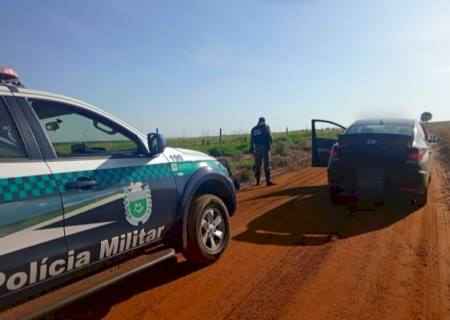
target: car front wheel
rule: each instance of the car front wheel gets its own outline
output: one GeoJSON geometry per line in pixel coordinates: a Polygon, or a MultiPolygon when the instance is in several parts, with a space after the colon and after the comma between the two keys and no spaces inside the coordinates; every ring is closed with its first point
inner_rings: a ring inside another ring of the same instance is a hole
{"type": "Polygon", "coordinates": [[[415,200],[415,206],[419,208],[423,207],[427,204],[428,192],[428,187],[424,190],[426,191],[422,194],[416,195],[415,200]]]}
{"type": "Polygon", "coordinates": [[[213,195],[201,195],[193,200],[188,217],[187,226],[187,246],[183,253],[187,259],[197,264],[203,265],[207,265],[217,261],[225,250],[228,244],[230,234],[229,217],[227,208],[221,199],[213,195]]]}

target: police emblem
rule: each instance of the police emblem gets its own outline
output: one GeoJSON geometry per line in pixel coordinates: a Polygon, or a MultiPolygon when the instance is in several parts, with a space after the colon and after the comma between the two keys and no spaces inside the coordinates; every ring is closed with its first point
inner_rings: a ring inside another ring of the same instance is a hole
{"type": "Polygon", "coordinates": [[[152,204],[151,191],[148,185],[144,185],[140,182],[132,183],[128,186],[124,188],[124,203],[126,218],[131,225],[138,226],[139,223],[145,223],[149,218],[152,212],[152,204]]]}

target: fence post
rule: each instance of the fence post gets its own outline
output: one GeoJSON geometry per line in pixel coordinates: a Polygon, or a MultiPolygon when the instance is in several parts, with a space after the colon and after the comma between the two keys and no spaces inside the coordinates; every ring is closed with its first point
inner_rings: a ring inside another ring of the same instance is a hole
{"type": "Polygon", "coordinates": [[[288,137],[289,132],[288,127],[286,127],[286,134],[288,137]]]}
{"type": "Polygon", "coordinates": [[[156,129],[156,133],[158,134],[159,133],[159,129],[157,127],[156,129]]]}
{"type": "Polygon", "coordinates": [[[222,143],[222,128],[220,128],[219,133],[219,143],[222,143]]]}

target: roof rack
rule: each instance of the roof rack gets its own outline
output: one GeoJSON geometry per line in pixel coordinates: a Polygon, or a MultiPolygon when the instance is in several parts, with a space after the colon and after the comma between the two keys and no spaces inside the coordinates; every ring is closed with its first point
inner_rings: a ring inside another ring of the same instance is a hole
{"type": "Polygon", "coordinates": [[[24,85],[20,82],[18,73],[12,68],[8,67],[0,67],[0,85],[12,86],[17,87],[24,87],[24,85]]]}

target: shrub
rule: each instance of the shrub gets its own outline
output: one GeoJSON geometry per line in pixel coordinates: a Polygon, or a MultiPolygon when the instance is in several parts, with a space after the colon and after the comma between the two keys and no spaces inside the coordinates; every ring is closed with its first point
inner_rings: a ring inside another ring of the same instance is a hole
{"type": "Polygon", "coordinates": [[[272,154],[282,156],[286,155],[286,151],[285,144],[281,142],[276,142],[272,147],[272,154]]]}

